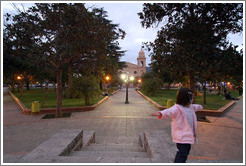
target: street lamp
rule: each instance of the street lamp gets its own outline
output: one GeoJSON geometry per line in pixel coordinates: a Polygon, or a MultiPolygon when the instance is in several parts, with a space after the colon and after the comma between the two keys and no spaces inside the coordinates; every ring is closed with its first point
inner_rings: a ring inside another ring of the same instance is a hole
{"type": "Polygon", "coordinates": [[[17,76],[17,80],[21,80],[23,78],[21,76],[17,76]]]}
{"type": "Polygon", "coordinates": [[[111,79],[109,78],[111,77],[107,76],[104,78],[108,81],[111,79]]]}
{"type": "Polygon", "coordinates": [[[121,77],[124,81],[126,84],[126,97],[125,104],[129,104],[128,97],[128,92],[129,78],[131,82],[132,81],[134,80],[134,77],[132,76],[129,77],[129,72],[125,72],[127,73],[121,75],[121,77]]]}
{"type": "Polygon", "coordinates": [[[111,80],[110,76],[106,75],[108,76],[105,76],[106,83],[105,87],[107,95],[109,95],[108,88],[108,86],[107,88],[110,78],[111,80]]]}
{"type": "Polygon", "coordinates": [[[142,79],[140,78],[136,81],[138,82],[137,89],[135,90],[140,90],[141,88],[142,79]]]}
{"type": "MultiPolygon", "coordinates": [[[[17,80],[20,81],[21,85],[21,97],[23,97],[23,91],[24,81],[23,83],[24,79],[23,81],[24,78],[22,74],[21,75],[17,75],[17,80]]],[[[18,86],[18,93],[19,91],[19,84],[18,86]]]]}

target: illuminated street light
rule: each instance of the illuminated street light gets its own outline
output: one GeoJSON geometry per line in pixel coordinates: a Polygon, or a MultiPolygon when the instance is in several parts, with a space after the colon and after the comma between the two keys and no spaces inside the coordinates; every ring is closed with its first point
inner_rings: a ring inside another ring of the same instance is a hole
{"type": "Polygon", "coordinates": [[[109,95],[108,89],[109,83],[110,78],[111,80],[110,76],[106,75],[108,76],[105,76],[106,83],[105,86],[106,91],[106,95],[109,95]]]}
{"type": "Polygon", "coordinates": [[[17,80],[21,80],[23,78],[21,76],[17,76],[17,80]]]}
{"type": "Polygon", "coordinates": [[[130,76],[130,81],[133,81],[134,79],[134,77],[132,76],[130,76]]]}
{"type": "Polygon", "coordinates": [[[121,79],[123,79],[126,84],[126,99],[125,104],[129,104],[128,97],[128,91],[129,79],[131,80],[129,81],[133,81],[134,79],[133,75],[132,77],[131,75],[130,78],[129,77],[129,72],[125,72],[127,73],[121,75],[121,79]]]}
{"type": "MultiPolygon", "coordinates": [[[[23,97],[23,91],[24,84],[23,80],[24,82],[23,78],[24,78],[22,74],[21,75],[17,75],[17,79],[21,84],[21,97],[23,97]]],[[[18,86],[18,93],[19,91],[19,84],[18,86]]]]}
{"type": "Polygon", "coordinates": [[[111,79],[109,78],[111,77],[107,76],[104,78],[108,81],[111,79]]]}
{"type": "Polygon", "coordinates": [[[122,74],[121,77],[121,79],[125,80],[126,78],[126,74],[122,74]]]}

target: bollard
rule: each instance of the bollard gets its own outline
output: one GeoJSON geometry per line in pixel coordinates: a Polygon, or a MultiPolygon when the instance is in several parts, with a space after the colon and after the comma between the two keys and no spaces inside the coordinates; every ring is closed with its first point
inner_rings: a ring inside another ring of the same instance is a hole
{"type": "Polygon", "coordinates": [[[33,100],[31,109],[32,113],[39,113],[40,111],[40,105],[39,101],[34,101],[33,100]]]}
{"type": "Polygon", "coordinates": [[[172,99],[168,99],[167,102],[166,106],[167,104],[167,108],[170,108],[173,104],[173,100],[172,99]]]}

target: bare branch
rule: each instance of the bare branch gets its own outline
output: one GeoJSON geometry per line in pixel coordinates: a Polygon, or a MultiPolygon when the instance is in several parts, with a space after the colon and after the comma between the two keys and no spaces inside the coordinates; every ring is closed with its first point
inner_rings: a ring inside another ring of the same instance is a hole
{"type": "Polygon", "coordinates": [[[19,13],[23,12],[14,4],[16,3],[11,3],[11,5],[15,10],[16,11],[19,13]]]}

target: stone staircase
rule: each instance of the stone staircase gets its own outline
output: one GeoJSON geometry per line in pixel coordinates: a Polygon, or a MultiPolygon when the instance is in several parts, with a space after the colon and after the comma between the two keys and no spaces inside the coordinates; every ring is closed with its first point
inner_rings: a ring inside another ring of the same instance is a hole
{"type": "Polygon", "coordinates": [[[58,133],[37,147],[17,162],[26,163],[169,163],[173,161],[173,157],[176,151],[175,147],[171,141],[170,136],[162,131],[146,131],[139,134],[139,137],[128,137],[120,136],[122,137],[102,136],[95,136],[95,131],[77,130],[63,130],[58,133]]]}
{"type": "Polygon", "coordinates": [[[138,137],[111,137],[97,136],[94,143],[91,143],[82,147],[80,151],[75,151],[71,152],[70,156],[83,158],[85,162],[104,163],[149,163],[150,159],[147,155],[147,154],[144,150],[138,143],[138,137]]]}

